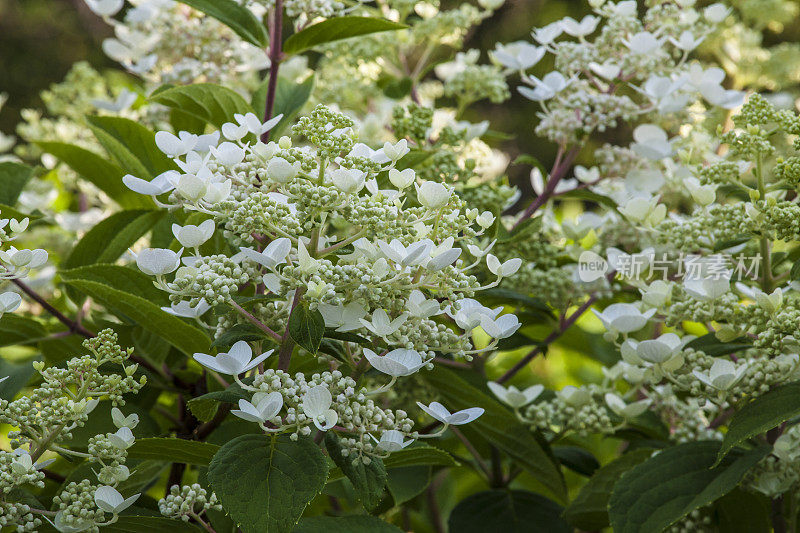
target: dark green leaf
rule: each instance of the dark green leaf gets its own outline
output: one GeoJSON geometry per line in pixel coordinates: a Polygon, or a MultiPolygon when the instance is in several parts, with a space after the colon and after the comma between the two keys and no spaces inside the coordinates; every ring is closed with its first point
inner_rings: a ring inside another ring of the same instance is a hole
{"type": "Polygon", "coordinates": [[[623,473],[651,457],[653,450],[647,449],[641,449],[627,453],[598,469],[565,510],[565,518],[569,524],[578,528],[589,531],[602,529],[609,525],[608,508],[608,501],[614,486],[623,473]]]}
{"type": "Polygon", "coordinates": [[[207,443],[176,438],[145,438],[136,440],[133,446],[128,449],[128,454],[131,458],[191,464],[205,466],[209,464],[214,456],[219,450],[219,446],[207,443]]]}
{"type": "Polygon", "coordinates": [[[68,282],[74,280],[85,280],[98,282],[116,288],[124,288],[126,292],[145,299],[152,303],[162,306],[168,305],[169,301],[167,294],[163,291],[154,286],[152,278],[135,269],[118,265],[106,264],[94,264],[81,266],[60,272],[61,278],[68,282]]]}
{"type": "Polygon", "coordinates": [[[376,517],[360,515],[334,517],[324,516],[302,518],[296,527],[292,529],[293,533],[401,533],[401,530],[395,526],[385,522],[376,517]]]}
{"type": "Polygon", "coordinates": [[[62,268],[69,269],[80,266],[98,263],[113,263],[131,246],[154,226],[156,222],[164,216],[165,211],[135,210],[117,212],[96,225],[82,237],[62,264],[62,268]]]}
{"type": "Polygon", "coordinates": [[[592,453],[585,449],[577,446],[561,445],[563,446],[553,446],[552,451],[553,455],[561,462],[561,464],[582,475],[589,477],[600,467],[599,463],[592,453]]]}
{"type": "Polygon", "coordinates": [[[224,332],[212,342],[211,348],[225,347],[229,347],[239,341],[247,341],[249,342],[263,340],[269,338],[263,331],[251,324],[247,323],[243,323],[235,325],[228,330],[224,332]]]}
{"type": "Polygon", "coordinates": [[[700,441],[682,444],[664,450],[625,473],[614,486],[609,503],[610,522],[615,533],[649,533],[663,530],[696,509],[710,504],[734,489],[741,481],[746,472],[769,452],[769,447],[761,447],[745,453],[732,453],[726,456],[718,466],[712,468],[720,448],[719,442],[700,441]]]}
{"type": "Polygon", "coordinates": [[[407,28],[406,25],[381,19],[369,17],[345,16],[332,18],[308,27],[290,36],[284,43],[284,52],[288,54],[296,54],[323,44],[352,37],[379,32],[392,31],[407,28]]]}
{"type": "Polygon", "coordinates": [[[722,342],[716,338],[715,333],[709,333],[693,340],[687,344],[687,346],[703,352],[712,357],[716,357],[733,353],[753,347],[751,343],[747,342],[747,338],[743,337],[732,342],[722,342]]]}
{"type": "Polygon", "coordinates": [[[204,83],[170,88],[156,93],[149,100],[174,109],[178,109],[220,129],[223,124],[234,120],[234,114],[245,114],[253,112],[252,108],[239,94],[232,90],[218,85],[204,83]]]}
{"type": "Polygon", "coordinates": [[[429,484],[431,479],[431,466],[416,466],[390,469],[387,473],[387,487],[394,500],[395,505],[400,505],[422,493],[429,484]]]}
{"type": "Polygon", "coordinates": [[[377,506],[383,495],[387,477],[386,469],[380,459],[372,458],[369,464],[364,464],[359,456],[342,456],[342,447],[336,434],[328,431],[325,438],[325,444],[329,455],[334,462],[338,466],[351,482],[359,499],[367,510],[372,510],[377,506]]]}
{"type": "MultiPolygon", "coordinates": [[[[84,178],[104,192],[121,206],[128,209],[143,208],[152,208],[154,204],[150,198],[131,191],[122,182],[122,177],[127,173],[123,169],[95,153],[70,144],[54,142],[36,142],[38,146],[67,165],[84,178]]],[[[143,179],[148,176],[137,176],[143,179]]]]}
{"type": "Polygon", "coordinates": [[[269,42],[267,33],[263,23],[254,16],[250,10],[233,0],[179,0],[182,2],[218,20],[230,28],[245,41],[259,48],[265,48],[269,42]]]}
{"type": "MultiPolygon", "coordinates": [[[[393,453],[388,457],[383,460],[384,467],[388,469],[408,467],[411,466],[456,466],[458,465],[450,455],[443,451],[427,445],[417,444],[413,446],[393,453]]],[[[340,468],[332,468],[328,477],[328,482],[336,481],[345,477],[340,468]]]]}
{"type": "Polygon", "coordinates": [[[292,311],[288,325],[288,330],[291,337],[297,344],[311,353],[316,354],[322,340],[325,330],[324,318],[318,310],[312,310],[302,303],[292,311]]]}
{"type": "MultiPolygon", "coordinates": [[[[272,117],[283,114],[283,118],[270,132],[270,137],[277,140],[281,133],[289,126],[310,97],[314,84],[313,76],[300,83],[296,83],[279,75],[277,83],[272,117]]],[[[267,78],[253,95],[252,106],[260,117],[265,115],[268,80],[267,78]]]]}
{"type": "Polygon", "coordinates": [[[43,325],[36,320],[18,315],[5,313],[0,319],[0,346],[7,346],[21,344],[29,344],[37,342],[47,337],[48,334],[43,325]]]}
{"type": "Polygon", "coordinates": [[[92,297],[107,308],[114,310],[148,330],[159,336],[185,354],[191,356],[194,352],[205,352],[210,345],[210,340],[203,331],[177,317],[164,312],[159,306],[143,298],[98,282],[79,279],[67,280],[67,284],[92,297]]]}
{"type": "Polygon", "coordinates": [[[142,179],[152,178],[169,170],[179,169],[170,158],[159,150],[155,142],[155,133],[138,123],[126,118],[110,116],[96,116],[87,118],[96,138],[117,162],[131,174],[142,179]]]}
{"type": "Polygon", "coordinates": [[[171,533],[201,533],[203,530],[191,524],[178,520],[174,520],[162,517],[150,516],[120,516],[117,522],[109,526],[103,526],[104,533],[150,533],[164,531],[168,531],[171,533]]]}
{"type": "Polygon", "coordinates": [[[478,406],[485,409],[485,413],[478,419],[470,423],[470,428],[508,455],[548,489],[560,500],[566,500],[566,490],[561,472],[526,426],[521,425],[508,410],[487,394],[468,384],[454,372],[439,366],[429,372],[423,373],[422,377],[438,391],[442,398],[444,405],[452,411],[478,406]]]}
{"type": "Polygon", "coordinates": [[[560,516],[563,510],[561,506],[537,494],[521,490],[489,490],[472,495],[461,501],[451,512],[448,522],[450,532],[467,533],[485,533],[489,531],[508,533],[571,533],[572,529],[566,524],[560,516]]]}
{"type": "MultiPolygon", "coordinates": [[[[73,437],[69,445],[81,448],[86,448],[89,439],[99,434],[114,433],[118,429],[113,423],[111,415],[112,403],[108,401],[102,401],[94,410],[85,425],[72,430],[73,437]]],[[[160,433],[160,428],[150,415],[148,410],[132,402],[128,402],[120,408],[124,415],[136,414],[139,418],[139,422],[132,431],[137,440],[141,438],[152,437],[160,433]]]]}
{"type": "Polygon", "coordinates": [[[717,501],[715,505],[718,517],[719,531],[726,533],[768,533],[773,531],[770,522],[770,507],[769,500],[761,495],[739,489],[735,489],[717,501]]]}
{"type": "Polygon", "coordinates": [[[728,424],[728,430],[724,437],[719,453],[718,460],[720,460],[737,445],[752,437],[763,433],[779,425],[783,422],[800,415],[800,382],[793,382],[774,389],[746,404],[735,413],[728,424]]]}
{"type": "Polygon", "coordinates": [[[32,365],[34,360],[26,360],[18,363],[0,359],[0,377],[8,377],[4,381],[0,382],[0,399],[11,401],[14,397],[27,383],[30,378],[34,373],[34,369],[32,365]]]}
{"type": "Polygon", "coordinates": [[[224,507],[246,533],[256,533],[291,530],[310,501],[323,489],[327,476],[326,460],[324,454],[310,439],[302,438],[294,442],[286,435],[271,437],[264,435],[244,435],[227,442],[214,457],[208,469],[208,480],[224,507]]]}
{"type": "Polygon", "coordinates": [[[9,161],[0,162],[0,203],[11,206],[15,205],[20,194],[27,183],[34,175],[35,169],[27,165],[20,163],[9,161]]]}

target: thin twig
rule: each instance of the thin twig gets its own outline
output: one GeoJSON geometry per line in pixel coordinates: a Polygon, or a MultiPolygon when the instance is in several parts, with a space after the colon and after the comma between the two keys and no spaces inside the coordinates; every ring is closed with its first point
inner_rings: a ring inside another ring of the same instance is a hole
{"type": "Polygon", "coordinates": [[[480,454],[461,431],[454,427],[450,427],[451,431],[457,436],[467,450],[474,458],[481,471],[486,475],[487,480],[491,483],[493,476],[491,471],[488,465],[480,454]]]}
{"type": "Polygon", "coordinates": [[[561,322],[558,328],[554,331],[538,346],[532,350],[495,382],[502,384],[509,380],[539,354],[548,346],[562,336],[568,328],[572,326],[583,313],[587,311],[597,300],[599,296],[593,295],[582,305],[567,318],[561,322]]]}
{"type": "MultiPolygon", "coordinates": [[[[268,56],[270,61],[270,68],[264,118],[264,123],[272,118],[274,104],[277,87],[279,66],[283,58],[282,47],[283,5],[283,0],[276,0],[274,8],[269,18],[269,26],[270,40],[268,56]]],[[[262,142],[267,143],[270,137],[270,132],[268,131],[261,135],[262,142]]]]}
{"type": "Polygon", "coordinates": [[[557,185],[571,167],[574,160],[580,150],[580,147],[574,147],[565,152],[561,148],[549,176],[545,190],[532,202],[513,226],[512,231],[518,227],[523,221],[529,218],[544,204],[551,198],[556,189],[557,185]]]}

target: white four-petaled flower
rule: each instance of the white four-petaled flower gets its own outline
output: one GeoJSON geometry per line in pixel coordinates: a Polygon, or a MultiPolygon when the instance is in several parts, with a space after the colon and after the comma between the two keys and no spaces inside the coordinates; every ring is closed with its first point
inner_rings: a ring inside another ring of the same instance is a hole
{"type": "Polygon", "coordinates": [[[222,352],[214,356],[202,353],[194,353],[193,358],[200,364],[216,372],[228,375],[237,376],[255,367],[270,356],[274,350],[270,350],[265,352],[253,359],[252,349],[246,341],[237,341],[228,352],[222,352]]]}

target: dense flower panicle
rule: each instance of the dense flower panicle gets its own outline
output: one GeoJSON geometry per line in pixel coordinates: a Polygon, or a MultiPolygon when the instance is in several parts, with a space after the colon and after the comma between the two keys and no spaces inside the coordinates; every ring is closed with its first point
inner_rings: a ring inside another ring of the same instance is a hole
{"type": "Polygon", "coordinates": [[[242,40],[230,29],[216,20],[179,2],[159,0],[130,0],[131,6],[125,11],[121,21],[111,18],[123,8],[125,2],[98,2],[86,0],[89,7],[114,27],[115,37],[103,41],[103,51],[112,59],[119,62],[127,69],[153,83],[175,83],[210,82],[242,87],[255,83],[255,78],[246,76],[268,66],[265,52],[242,40]]]}
{"type": "MultiPolygon", "coordinates": [[[[412,435],[412,421],[402,414],[380,409],[367,396],[387,391],[399,379],[432,365],[435,353],[470,360],[474,354],[493,350],[500,340],[512,336],[521,325],[515,316],[490,310],[470,298],[478,291],[495,286],[521,268],[520,258],[502,260],[489,253],[469,260],[465,248],[473,253],[488,246],[484,235],[496,219],[491,213],[471,209],[449,184],[423,178],[412,168],[396,168],[410,152],[408,137],[373,148],[357,142],[356,124],[346,116],[320,105],[292,125],[292,135],[308,141],[298,146],[289,136],[264,144],[257,137],[274,126],[275,120],[262,124],[253,116],[238,116],[200,153],[192,135],[156,134],[157,144],[183,171],[163,174],[165,187],[152,190],[130,175],[124,182],[131,189],[151,196],[161,205],[202,213],[203,223],[172,227],[177,240],[195,252],[218,231],[238,253],[188,256],[166,249],[144,249],[135,258],[140,271],[156,277],[156,285],[170,294],[172,313],[200,318],[202,306],[216,306],[218,335],[237,324],[255,324],[268,333],[285,331],[298,304],[319,315],[326,326],[369,340],[371,349],[347,343],[349,363],[371,366],[392,380],[369,392],[338,372],[291,377],[281,371],[259,370],[271,350],[254,359],[246,342],[240,340],[227,352],[216,355],[195,354],[194,358],[207,369],[231,376],[254,396],[240,401],[236,416],[259,424],[268,433],[290,431],[293,438],[308,435],[313,427],[327,432],[336,426],[381,440],[384,431],[412,435]],[[240,295],[254,290],[270,299],[245,309],[235,302],[240,295]],[[492,338],[487,347],[474,348],[469,333],[479,326],[492,338]],[[456,318],[462,333],[435,319],[446,311],[456,318]],[[256,373],[253,386],[240,380],[251,369],[256,373]],[[472,273],[486,256],[486,266],[472,273]]],[[[345,437],[343,443],[364,460],[393,448],[387,444],[375,448],[371,439],[345,437]]],[[[320,356],[338,367],[342,362],[320,352],[320,356]]],[[[453,423],[465,423],[454,414],[453,423]]]]}

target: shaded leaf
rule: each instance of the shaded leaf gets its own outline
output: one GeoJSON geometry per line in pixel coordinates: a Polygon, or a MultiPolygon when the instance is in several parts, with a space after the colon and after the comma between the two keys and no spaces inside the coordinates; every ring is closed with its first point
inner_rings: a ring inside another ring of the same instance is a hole
{"type": "Polygon", "coordinates": [[[679,520],[694,510],[712,503],[735,488],[748,470],[769,452],[769,447],[761,447],[745,453],[732,453],[726,456],[720,464],[712,469],[721,444],[711,441],[701,441],[682,444],[664,450],[625,473],[614,486],[609,502],[610,523],[615,533],[649,533],[662,530],[679,520]]]}
{"type": "Polygon", "coordinates": [[[444,405],[453,411],[478,406],[485,409],[485,413],[478,419],[470,423],[470,428],[510,457],[561,500],[566,500],[566,491],[563,478],[558,468],[527,427],[519,423],[513,415],[493,398],[464,381],[453,371],[439,366],[430,371],[422,374],[423,379],[434,387],[442,397],[444,405]]]}
{"type": "Polygon", "coordinates": [[[134,444],[128,450],[128,454],[131,458],[191,464],[205,466],[209,464],[214,456],[219,450],[219,446],[207,443],[176,438],[145,438],[136,440],[134,444]]]}
{"type": "MultiPolygon", "coordinates": [[[[296,83],[279,75],[277,83],[272,115],[273,117],[283,113],[283,117],[277,125],[270,130],[270,138],[277,139],[285,129],[289,126],[308,100],[314,87],[314,80],[313,76],[300,83],[296,83]]],[[[253,96],[252,101],[252,106],[260,117],[265,115],[268,84],[269,80],[265,79],[253,96]]]]}
{"type": "Polygon", "coordinates": [[[452,511],[448,520],[449,531],[461,533],[484,533],[488,531],[494,531],[506,533],[569,533],[573,530],[561,519],[562,507],[538,494],[521,490],[489,490],[472,495],[461,501],[452,511]]]}
{"type": "Polygon", "coordinates": [[[325,326],[324,319],[319,311],[309,309],[307,305],[302,303],[293,310],[289,319],[288,330],[291,337],[299,346],[314,354],[317,352],[325,332],[325,326]]]}
{"type": "Polygon", "coordinates": [[[405,25],[378,18],[351,16],[345,16],[328,19],[305,28],[289,37],[284,43],[283,49],[286,54],[296,54],[323,44],[362,35],[379,32],[392,31],[407,28],[405,25]]]}
{"type": "Polygon", "coordinates": [[[143,298],[98,282],[81,279],[73,279],[66,282],[71,286],[94,298],[108,309],[115,310],[136,323],[159,336],[185,354],[190,356],[196,352],[203,352],[207,350],[210,344],[210,340],[204,332],[179,318],[165,312],[157,305],[143,298]]]}
{"type": "Polygon", "coordinates": [[[653,450],[649,449],[640,449],[625,454],[598,469],[565,510],[565,518],[570,525],[588,531],[601,529],[609,525],[608,508],[608,502],[614,485],[625,472],[651,457],[653,450]]]}
{"type": "Polygon", "coordinates": [[[118,162],[122,167],[135,176],[144,179],[147,175],[151,178],[169,170],[178,170],[177,166],[169,157],[159,150],[155,142],[155,133],[144,126],[132,120],[121,117],[109,116],[94,116],[87,119],[97,139],[118,162]]]}
{"type": "Polygon", "coordinates": [[[265,48],[269,43],[268,35],[263,23],[254,16],[252,12],[241,4],[233,0],[179,0],[182,2],[218,20],[230,28],[245,41],[260,48],[265,48]]]}
{"type": "Polygon", "coordinates": [[[360,457],[346,456],[342,454],[343,447],[335,433],[327,432],[325,438],[325,444],[330,457],[352,483],[358,497],[366,509],[371,510],[377,506],[383,495],[387,477],[386,469],[380,459],[372,457],[369,464],[364,464],[360,457]]]}
{"type": "MultiPolygon", "coordinates": [[[[127,173],[117,165],[108,161],[103,157],[91,151],[70,144],[54,142],[36,142],[41,149],[55,157],[71,168],[82,177],[100,189],[121,206],[128,209],[143,208],[153,208],[154,204],[150,198],[136,193],[127,188],[122,182],[122,177],[127,173]]],[[[138,176],[145,179],[145,176],[138,176]]]]}
{"type": "Polygon", "coordinates": [[[131,246],[153,227],[164,215],[165,211],[149,210],[129,210],[113,214],[96,225],[81,238],[62,264],[62,268],[69,269],[74,267],[96,263],[113,263],[131,246]]]}
{"type": "Polygon", "coordinates": [[[301,519],[297,526],[293,529],[293,533],[318,533],[322,532],[329,533],[401,533],[401,530],[395,526],[385,522],[376,517],[360,515],[333,517],[325,516],[309,517],[301,519]]]}
{"type": "Polygon", "coordinates": [[[800,415],[800,382],[793,382],[776,388],[746,404],[733,415],[728,424],[728,430],[724,437],[717,460],[718,462],[737,445],[752,437],[763,433],[778,426],[783,422],[800,415]]]}
{"type": "Polygon", "coordinates": [[[0,203],[11,206],[15,205],[24,187],[33,176],[35,171],[34,167],[11,161],[4,161],[0,163],[0,203]]]}

